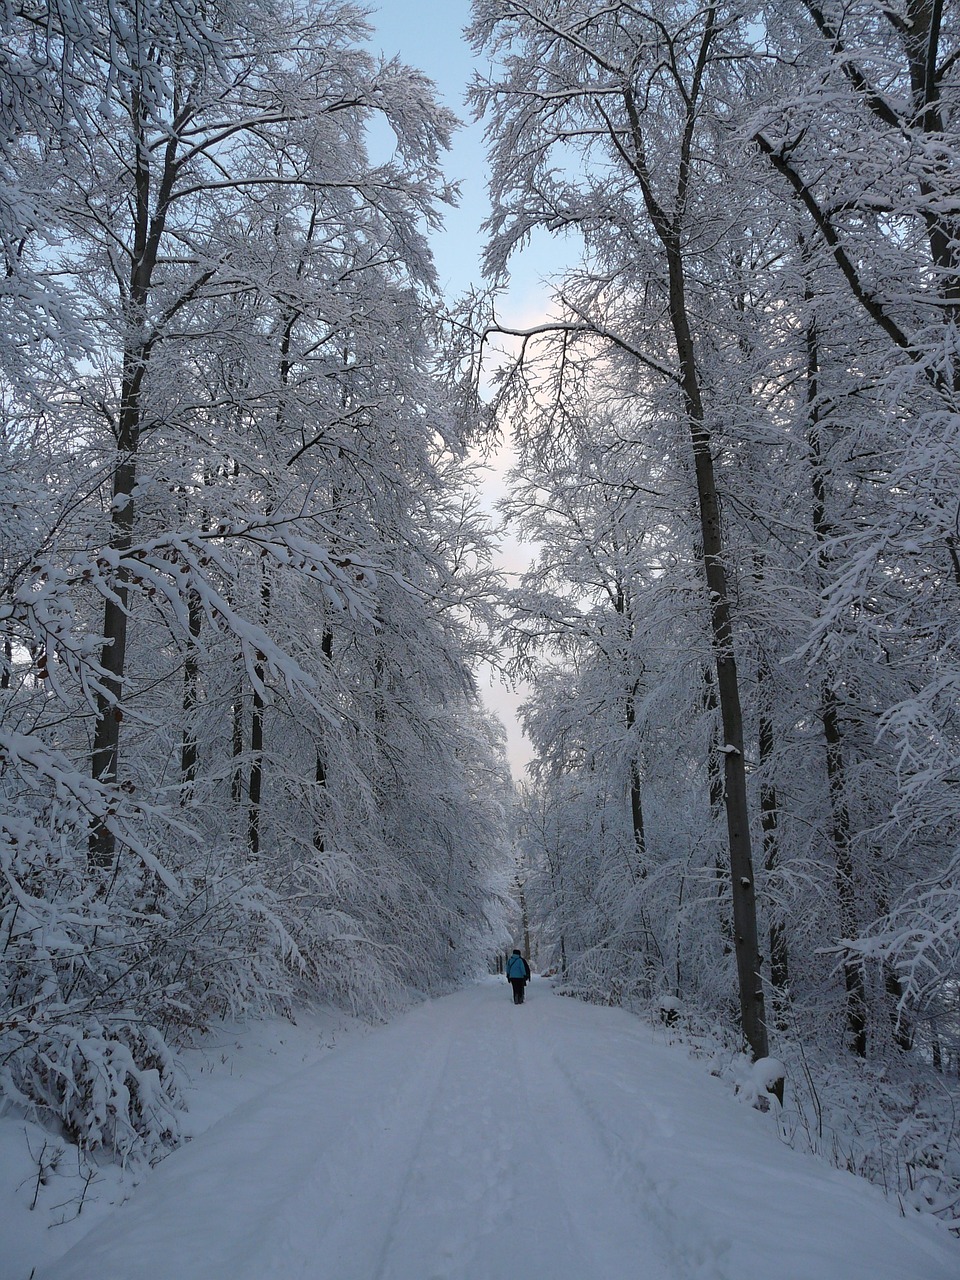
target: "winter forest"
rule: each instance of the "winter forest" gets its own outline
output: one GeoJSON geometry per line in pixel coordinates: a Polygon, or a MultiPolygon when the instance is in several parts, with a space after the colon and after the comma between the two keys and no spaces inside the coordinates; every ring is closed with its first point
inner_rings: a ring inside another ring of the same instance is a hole
{"type": "Polygon", "coordinates": [[[439,289],[429,239],[459,195],[442,168],[459,123],[419,69],[370,53],[372,15],[344,0],[4,0],[0,5],[0,1096],[86,1151],[122,1161],[153,1161],[181,1140],[181,1053],[219,1019],[283,1013],[320,1000],[373,1020],[482,974],[511,938],[573,998],[628,1008],[750,1060],[784,1063],[797,1142],[957,1225],[960,1220],[960,7],[948,0],[473,0],[471,110],[487,129],[489,201],[483,281],[458,300],[439,289]],[[531,236],[558,244],[549,309],[526,329],[503,321],[498,299],[531,236]],[[483,704],[481,662],[522,683],[533,762],[523,782],[511,779],[500,726],[483,704]],[[493,515],[483,503],[479,470],[507,437],[517,453],[507,498],[493,515]],[[506,574],[496,556],[504,527],[530,546],[529,568],[506,574]]]}

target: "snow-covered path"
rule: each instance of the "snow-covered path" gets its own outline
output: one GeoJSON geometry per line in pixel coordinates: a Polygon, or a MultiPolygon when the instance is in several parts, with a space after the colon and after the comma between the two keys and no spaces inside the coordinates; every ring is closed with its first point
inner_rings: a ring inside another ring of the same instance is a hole
{"type": "Polygon", "coordinates": [[[557,998],[546,983],[534,982],[525,1006],[514,1007],[503,984],[492,981],[420,1007],[390,1025],[349,1043],[231,1112],[190,1145],[166,1159],[138,1192],[36,1280],[418,1280],[814,1280],[957,1280],[960,1249],[929,1222],[901,1219],[875,1188],[782,1147],[764,1119],[732,1098],[724,1085],[629,1014],[557,998]]]}

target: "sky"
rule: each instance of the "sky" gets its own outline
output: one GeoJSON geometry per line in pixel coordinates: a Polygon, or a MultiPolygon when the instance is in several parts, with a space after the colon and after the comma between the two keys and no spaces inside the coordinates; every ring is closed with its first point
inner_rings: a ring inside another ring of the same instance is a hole
{"type": "MultiPolygon", "coordinates": [[[[461,207],[447,210],[445,231],[434,237],[433,248],[441,284],[450,297],[459,294],[481,279],[480,261],[483,239],[480,226],[489,208],[486,192],[486,168],[482,125],[471,121],[464,97],[477,60],[462,31],[470,20],[470,0],[379,0],[371,0],[370,23],[377,29],[371,45],[388,56],[399,54],[405,62],[423,71],[435,82],[441,100],[464,121],[464,127],[456,134],[446,167],[448,177],[461,183],[461,207]]],[[[518,276],[511,293],[518,302],[525,289],[538,298],[536,263],[526,259],[518,265],[518,276]]]]}
{"type": "MultiPolygon", "coordinates": [[[[370,14],[371,23],[376,29],[372,47],[388,56],[399,54],[403,60],[425,72],[436,84],[442,101],[464,120],[468,115],[463,99],[473,70],[473,52],[461,33],[470,16],[470,0],[384,0],[370,14]]],[[[462,206],[447,211],[445,232],[435,237],[433,247],[441,283],[448,294],[457,295],[480,277],[481,223],[487,207],[484,183],[484,157],[481,125],[472,122],[458,133],[446,167],[449,176],[462,182],[462,206]]]]}
{"type": "MultiPolygon", "coordinates": [[[[423,71],[435,82],[440,99],[465,122],[456,135],[445,166],[448,178],[461,184],[460,207],[446,210],[444,231],[434,235],[432,245],[441,286],[451,300],[482,282],[483,221],[489,210],[486,188],[486,164],[482,124],[471,121],[464,96],[475,66],[480,65],[462,30],[470,22],[470,0],[380,0],[371,0],[370,21],[377,31],[371,42],[373,49],[390,57],[398,53],[405,62],[423,71]]],[[[545,237],[535,240],[512,267],[510,289],[497,307],[504,320],[521,321],[543,313],[548,292],[540,282],[552,267],[550,244],[545,237]]],[[[507,733],[507,755],[515,777],[520,778],[532,752],[518,725],[517,708],[523,697],[523,690],[510,690],[488,672],[479,673],[484,702],[501,718],[507,733]]],[[[492,508],[505,492],[503,477],[513,456],[508,443],[490,463],[485,503],[492,508]]],[[[510,573],[524,570],[532,552],[510,539],[504,540],[499,567],[510,573]]]]}

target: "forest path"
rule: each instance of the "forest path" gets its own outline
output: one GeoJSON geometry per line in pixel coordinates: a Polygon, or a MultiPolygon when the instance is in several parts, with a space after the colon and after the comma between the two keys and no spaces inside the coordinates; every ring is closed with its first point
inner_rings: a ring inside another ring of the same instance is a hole
{"type": "Polygon", "coordinates": [[[493,980],[425,1004],[389,1025],[336,1049],[314,1066],[278,1078],[278,1086],[243,1104],[161,1164],[127,1204],[113,1213],[36,1280],[508,1280],[957,1280],[960,1252],[928,1222],[901,1219],[875,1188],[784,1148],[762,1116],[741,1105],[698,1064],[629,1014],[559,998],[546,982],[533,981],[525,1005],[514,1007],[504,982],[493,980]]]}

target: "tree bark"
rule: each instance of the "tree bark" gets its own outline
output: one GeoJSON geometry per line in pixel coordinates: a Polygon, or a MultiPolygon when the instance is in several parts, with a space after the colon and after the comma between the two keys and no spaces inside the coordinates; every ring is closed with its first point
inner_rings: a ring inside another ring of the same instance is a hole
{"type": "MultiPolygon", "coordinates": [[[[761,823],[765,871],[769,874],[774,871],[779,860],[779,834],[778,821],[779,805],[776,788],[768,775],[774,751],[775,741],[773,724],[764,687],[771,677],[765,656],[761,654],[758,660],[758,678],[760,709],[758,728],[759,760],[763,779],[760,788],[761,823]]],[[[774,920],[769,929],[770,955],[770,985],[782,996],[787,995],[789,983],[789,956],[786,930],[782,920],[774,920]]]]}
{"type": "Polygon", "coordinates": [[[670,310],[680,368],[682,393],[694,458],[705,576],[710,599],[711,632],[724,743],[724,802],[727,825],[736,954],[742,1027],[755,1059],[767,1056],[768,1044],[758,937],[756,905],[743,744],[743,721],[734,648],[732,613],[727,585],[721,520],[709,429],[706,425],[693,339],[689,328],[679,236],[667,242],[670,310]]]}
{"type": "MultiPolygon", "coordinates": [[[[639,757],[639,746],[635,750],[631,740],[631,753],[629,775],[629,801],[637,877],[641,879],[645,876],[645,838],[642,805],[642,779],[639,757]]],[[[625,621],[631,640],[635,632],[627,589],[618,582],[614,597],[614,604],[617,612],[625,621]]],[[[632,731],[636,723],[636,700],[640,685],[639,677],[628,690],[625,708],[625,723],[628,730],[632,731]]]]}
{"type": "MultiPolygon", "coordinates": [[[[260,853],[261,837],[261,812],[264,769],[264,714],[266,703],[262,692],[266,675],[266,655],[258,651],[254,667],[250,745],[251,757],[248,785],[248,846],[251,856],[255,857],[260,853]]],[[[260,588],[261,622],[266,629],[271,611],[271,583],[264,569],[260,588]]]]}
{"type": "MultiPolygon", "coordinates": [[[[260,852],[262,790],[263,778],[263,716],[265,704],[258,684],[254,684],[250,742],[251,748],[251,759],[248,783],[248,848],[252,857],[256,857],[260,852]]],[[[263,662],[258,661],[254,668],[257,681],[262,683],[265,673],[263,662]]]]}
{"type": "MultiPolygon", "coordinates": [[[[121,563],[112,586],[112,597],[105,602],[102,629],[103,640],[99,660],[104,673],[103,686],[97,693],[91,775],[97,781],[112,787],[118,782],[120,729],[128,627],[129,573],[121,563]]],[[[139,386],[142,375],[125,375],[118,442],[119,456],[113,475],[110,549],[122,556],[131,546],[135,506],[133,495],[136,479],[135,455],[139,436],[139,386]]],[[[92,868],[108,868],[114,863],[116,836],[105,820],[98,819],[92,824],[87,857],[92,868]]],[[[136,358],[129,353],[125,363],[132,367],[136,358]]]]}
{"type": "MultiPolygon", "coordinates": [[[[322,746],[319,742],[315,750],[315,782],[319,799],[326,791],[327,785],[327,769],[326,756],[322,746]]],[[[322,820],[319,814],[320,806],[318,802],[318,814],[315,827],[313,840],[314,846],[318,853],[323,853],[325,849],[325,834],[322,820]]],[[[325,627],[323,633],[321,644],[321,651],[328,665],[331,664],[333,651],[333,635],[329,627],[325,627]]]]}
{"type": "MultiPolygon", "coordinates": [[[[835,857],[835,882],[841,936],[852,940],[858,932],[858,914],[850,844],[851,826],[846,797],[846,782],[842,733],[838,711],[838,701],[828,673],[822,681],[820,714],[826,750],[826,766],[831,813],[831,836],[835,857]]],[[[827,580],[829,528],[825,477],[820,439],[819,338],[815,316],[808,316],[805,332],[806,354],[807,438],[811,464],[812,521],[817,547],[817,569],[821,585],[827,580]]],[[[858,1056],[865,1057],[867,1042],[867,1012],[866,987],[862,964],[849,950],[845,950],[843,962],[847,1023],[852,1051],[858,1056]]],[[[804,292],[804,303],[810,308],[815,297],[809,279],[804,292]]],[[[805,256],[805,247],[801,238],[801,253],[805,256]]]]}
{"type": "Polygon", "coordinates": [[[191,798],[198,768],[198,746],[196,718],[199,701],[199,654],[196,642],[200,634],[202,623],[202,612],[199,594],[192,588],[188,594],[187,606],[188,614],[188,636],[184,664],[183,692],[182,703],[184,723],[181,746],[181,803],[186,804],[191,798]]]}
{"type": "Polygon", "coordinates": [[[239,658],[236,665],[241,668],[238,672],[232,702],[232,743],[231,799],[238,808],[241,804],[243,797],[244,711],[243,674],[239,658]]]}
{"type": "MultiPolygon", "coordinates": [[[[716,30],[716,10],[712,5],[706,11],[700,45],[689,80],[682,92],[685,116],[680,144],[673,210],[666,209],[657,199],[647,163],[642,111],[629,88],[623,93],[633,149],[630,163],[639,184],[650,221],[663,247],[668,277],[668,306],[677,354],[680,394],[693,454],[705,578],[709,597],[711,634],[723,736],[724,803],[727,827],[736,955],[742,1030],[755,1059],[768,1055],[768,1044],[759,945],[743,740],[743,720],[735,656],[732,613],[727,584],[722,527],[710,432],[704,408],[699,370],[687,307],[682,234],[692,167],[692,150],[703,80],[716,30]]],[[[625,155],[622,141],[616,138],[616,147],[625,155]]]]}
{"type": "Polygon", "coordinates": [[[0,689],[6,690],[10,688],[13,666],[13,655],[12,622],[10,622],[4,633],[2,660],[0,660],[0,689]]]}
{"type": "MultiPolygon", "coordinates": [[[[130,114],[135,146],[131,272],[123,312],[125,327],[120,399],[116,433],[117,452],[112,485],[110,550],[122,557],[130,550],[135,519],[136,460],[140,442],[143,386],[153,343],[147,332],[147,307],[176,171],[176,140],[172,140],[165,149],[157,192],[152,192],[151,153],[146,140],[146,111],[136,88],[131,97],[130,114]],[[155,195],[155,209],[151,210],[151,197],[155,195]]],[[[129,569],[120,563],[112,587],[112,596],[105,601],[99,662],[105,673],[102,689],[97,692],[91,769],[94,780],[112,786],[118,782],[120,758],[120,729],[128,631],[129,569]]],[[[95,819],[91,827],[87,861],[92,868],[103,869],[112,865],[116,852],[115,834],[104,819],[95,819]]]]}

